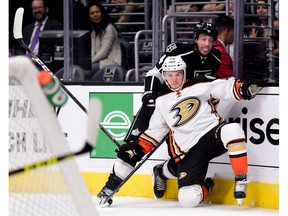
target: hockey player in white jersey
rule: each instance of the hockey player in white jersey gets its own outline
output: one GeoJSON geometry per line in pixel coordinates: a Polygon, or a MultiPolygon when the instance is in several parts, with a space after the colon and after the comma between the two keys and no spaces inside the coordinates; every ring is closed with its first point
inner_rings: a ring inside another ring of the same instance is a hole
{"type": "MultiPolygon", "coordinates": [[[[223,154],[228,151],[230,161],[235,177],[234,197],[240,205],[246,196],[247,173],[248,169],[245,136],[243,131],[238,123],[226,123],[224,119],[219,115],[213,102],[216,98],[222,100],[226,100],[232,103],[243,100],[250,100],[264,87],[265,82],[261,80],[242,82],[233,78],[227,79],[218,79],[205,75],[196,77],[187,81],[186,78],[186,64],[180,56],[171,57],[166,58],[164,62],[162,76],[170,90],[162,93],[156,100],[156,107],[149,124],[149,128],[141,135],[137,141],[128,143],[121,146],[116,150],[117,154],[117,158],[112,170],[110,177],[115,181],[120,181],[128,175],[138,161],[160,143],[167,133],[172,133],[169,149],[177,165],[178,191],[178,200],[181,206],[186,207],[194,207],[199,205],[208,195],[211,191],[214,185],[212,179],[205,179],[207,172],[210,160],[223,154]]],[[[102,204],[106,203],[111,204],[112,200],[108,200],[103,199],[105,193],[109,194],[113,181],[108,181],[101,191],[99,203],[102,204]]],[[[175,176],[175,173],[171,173],[164,166],[160,177],[166,179],[175,176]]]]}

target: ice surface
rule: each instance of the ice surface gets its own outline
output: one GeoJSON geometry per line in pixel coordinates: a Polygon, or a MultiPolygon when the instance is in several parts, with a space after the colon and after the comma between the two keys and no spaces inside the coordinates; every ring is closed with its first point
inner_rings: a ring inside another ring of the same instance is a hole
{"type": "Polygon", "coordinates": [[[279,210],[266,209],[253,207],[241,206],[243,207],[225,205],[204,203],[199,206],[195,208],[184,208],[180,206],[177,200],[161,200],[141,198],[129,197],[119,197],[115,196],[113,200],[113,204],[109,207],[103,208],[98,208],[99,215],[103,215],[132,216],[168,216],[172,215],[179,216],[240,216],[279,216],[279,210]]]}

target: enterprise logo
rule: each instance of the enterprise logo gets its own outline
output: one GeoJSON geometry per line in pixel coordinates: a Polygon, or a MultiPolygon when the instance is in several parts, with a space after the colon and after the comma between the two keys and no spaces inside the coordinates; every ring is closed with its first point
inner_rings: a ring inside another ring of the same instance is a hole
{"type": "Polygon", "coordinates": [[[130,128],[131,124],[129,117],[124,112],[120,111],[113,111],[109,113],[108,113],[101,124],[117,141],[123,141],[125,137],[127,132],[121,132],[121,130],[127,130],[130,128]]]}

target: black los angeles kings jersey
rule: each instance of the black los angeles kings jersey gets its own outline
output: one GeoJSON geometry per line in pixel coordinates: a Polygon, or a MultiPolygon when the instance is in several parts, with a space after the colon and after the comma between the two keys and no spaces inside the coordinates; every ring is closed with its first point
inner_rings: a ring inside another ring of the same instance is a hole
{"type": "Polygon", "coordinates": [[[205,57],[200,55],[196,48],[194,44],[172,43],[168,45],[164,54],[157,63],[155,67],[147,72],[145,82],[145,91],[154,90],[158,91],[157,86],[152,82],[156,82],[154,77],[157,77],[162,85],[164,81],[161,73],[162,71],[162,65],[165,60],[168,56],[175,56],[180,55],[185,62],[187,66],[186,72],[186,76],[188,80],[194,77],[205,74],[215,76],[220,67],[221,61],[221,55],[219,50],[212,48],[209,54],[205,57]]]}

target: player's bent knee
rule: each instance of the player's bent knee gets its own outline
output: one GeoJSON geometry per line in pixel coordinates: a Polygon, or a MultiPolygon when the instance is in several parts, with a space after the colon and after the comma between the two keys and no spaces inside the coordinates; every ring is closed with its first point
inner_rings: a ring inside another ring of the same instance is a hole
{"type": "Polygon", "coordinates": [[[227,148],[227,144],[231,142],[232,140],[241,139],[245,139],[245,135],[244,132],[241,127],[240,124],[236,123],[231,123],[224,125],[221,129],[221,139],[223,143],[225,148],[227,148]]]}
{"type": "Polygon", "coordinates": [[[117,158],[114,164],[111,172],[120,178],[123,179],[127,177],[133,169],[133,167],[129,164],[122,160],[118,158],[117,158]]]}
{"type": "Polygon", "coordinates": [[[178,194],[178,200],[181,206],[186,208],[190,208],[198,206],[202,201],[203,199],[203,194],[202,189],[200,185],[190,185],[192,186],[188,186],[182,187],[180,188],[178,194]]]}

